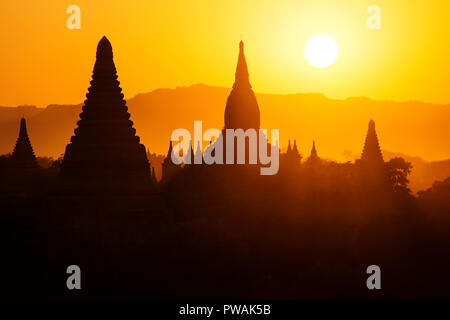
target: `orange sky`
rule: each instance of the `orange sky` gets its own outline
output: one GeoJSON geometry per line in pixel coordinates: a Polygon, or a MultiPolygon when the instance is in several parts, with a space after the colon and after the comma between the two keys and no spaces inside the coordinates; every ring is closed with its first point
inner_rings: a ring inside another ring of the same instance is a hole
{"type": "Polygon", "coordinates": [[[322,92],[331,98],[345,98],[349,96],[365,96],[381,100],[420,100],[439,103],[450,103],[449,77],[450,73],[450,20],[448,16],[450,2],[439,0],[348,0],[344,1],[326,0],[226,0],[173,0],[161,1],[139,0],[118,1],[110,0],[20,0],[0,2],[0,38],[2,42],[0,65],[0,105],[9,106],[32,104],[43,106],[52,103],[81,103],[88,88],[94,62],[96,45],[103,33],[111,40],[121,85],[127,98],[161,87],[172,87],[202,83],[228,87],[232,85],[240,35],[246,42],[246,54],[252,83],[255,91],[278,93],[307,92],[322,92]],[[330,67],[319,70],[308,65],[302,54],[307,41],[316,34],[325,34],[335,39],[339,47],[338,61],[330,67]],[[66,9],[71,3],[81,7],[81,30],[68,30],[66,26],[66,9]],[[372,4],[378,5],[382,11],[382,30],[368,30],[366,8],[372,4]]]}

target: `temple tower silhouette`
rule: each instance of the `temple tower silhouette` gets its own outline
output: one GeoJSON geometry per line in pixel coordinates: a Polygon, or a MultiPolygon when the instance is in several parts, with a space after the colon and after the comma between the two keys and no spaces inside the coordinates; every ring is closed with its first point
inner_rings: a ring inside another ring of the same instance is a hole
{"type": "Polygon", "coordinates": [[[286,153],[287,157],[288,155],[289,157],[292,152],[291,144],[291,140],[288,140],[288,145],[286,153]]]}
{"type": "Polygon", "coordinates": [[[379,165],[384,163],[384,162],[375,127],[375,123],[373,120],[369,120],[368,129],[363,150],[362,152],[361,161],[365,163],[370,164],[379,165]]]}
{"type": "Polygon", "coordinates": [[[294,142],[293,147],[291,147],[291,140],[288,140],[288,147],[286,152],[285,155],[286,164],[292,166],[300,165],[300,160],[301,162],[302,157],[299,151],[295,139],[294,142]]]}
{"type": "Polygon", "coordinates": [[[194,162],[196,158],[197,159],[199,160],[197,160],[201,165],[203,162],[203,156],[202,149],[200,145],[200,141],[197,141],[197,146],[194,156],[194,162]]]}
{"type": "Polygon", "coordinates": [[[316,148],[314,139],[313,141],[312,148],[310,154],[310,155],[308,159],[312,160],[316,160],[319,159],[316,148]]]}
{"type": "Polygon", "coordinates": [[[318,155],[316,148],[315,141],[313,140],[311,151],[309,156],[307,159],[304,164],[306,169],[313,169],[313,170],[318,166],[323,163],[321,158],[318,155]]]}
{"type": "Polygon", "coordinates": [[[282,166],[283,166],[285,170],[296,169],[300,168],[302,156],[299,151],[295,139],[292,148],[291,145],[291,140],[288,140],[288,145],[286,153],[283,154],[282,159],[282,166]]]}
{"type": "Polygon", "coordinates": [[[181,166],[174,163],[172,161],[173,146],[172,141],[170,141],[167,155],[162,164],[162,182],[167,182],[171,180],[176,174],[180,172],[181,166]]]}
{"type": "Polygon", "coordinates": [[[243,41],[240,41],[239,46],[239,52],[237,65],[235,75],[235,80],[230,94],[227,100],[224,117],[225,121],[225,129],[236,129],[240,128],[244,130],[251,128],[258,130],[260,127],[260,110],[256,98],[249,80],[249,74],[244,52],[244,45],[243,41]]]}
{"type": "MultiPolygon", "coordinates": [[[[223,139],[223,162],[226,163],[226,145],[227,141],[226,134],[226,129],[231,129],[235,130],[240,129],[245,130],[252,129],[256,130],[256,158],[260,158],[258,152],[259,144],[260,112],[256,98],[249,80],[249,74],[244,51],[244,43],[240,40],[238,59],[235,75],[235,80],[230,93],[227,99],[224,115],[224,128],[219,139],[223,139]]],[[[246,137],[245,154],[245,163],[249,164],[249,156],[250,150],[255,150],[250,148],[249,139],[246,137]]],[[[237,138],[235,138],[234,145],[234,163],[237,164],[237,138]]],[[[271,147],[268,144],[268,149],[271,147]]]]}
{"type": "Polygon", "coordinates": [[[11,158],[14,166],[22,168],[37,168],[38,166],[37,161],[27,132],[26,121],[24,117],[21,118],[20,125],[19,135],[18,137],[11,158]]]}
{"type": "Polygon", "coordinates": [[[189,141],[189,147],[186,156],[184,158],[185,163],[184,161],[185,166],[192,165],[194,164],[194,153],[192,144],[192,140],[189,141]]]}
{"type": "Polygon", "coordinates": [[[70,142],[67,146],[61,168],[61,175],[64,179],[89,180],[123,185],[127,182],[150,182],[150,168],[144,145],[140,144],[140,140],[134,128],[120,87],[113,58],[112,45],[105,36],[98,43],[91,85],[88,90],[78,125],[70,142]]]}
{"type": "Polygon", "coordinates": [[[301,158],[300,151],[299,153],[297,146],[295,138],[294,140],[294,145],[292,149],[292,155],[294,162],[298,162],[298,163],[300,162],[302,157],[301,158]]]}
{"type": "Polygon", "coordinates": [[[307,162],[312,163],[316,163],[320,161],[320,157],[318,155],[316,148],[316,147],[314,139],[313,142],[310,154],[307,160],[307,162]]]}

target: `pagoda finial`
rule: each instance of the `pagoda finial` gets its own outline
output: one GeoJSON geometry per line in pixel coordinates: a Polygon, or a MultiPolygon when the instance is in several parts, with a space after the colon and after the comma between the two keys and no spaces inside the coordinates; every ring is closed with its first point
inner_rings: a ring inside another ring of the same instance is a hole
{"type": "Polygon", "coordinates": [[[285,153],[290,154],[292,150],[291,147],[291,142],[289,138],[288,143],[288,145],[287,152],[285,153]]]}
{"type": "Polygon", "coordinates": [[[197,143],[197,147],[195,153],[194,158],[197,159],[196,163],[202,163],[202,158],[203,160],[202,155],[203,157],[202,153],[202,149],[200,144],[200,140],[198,140],[197,143]]]}
{"type": "Polygon", "coordinates": [[[235,82],[233,86],[233,88],[251,88],[251,85],[249,81],[249,74],[244,52],[244,42],[241,40],[239,44],[239,53],[235,76],[235,82]]]}
{"type": "Polygon", "coordinates": [[[294,143],[293,150],[292,148],[293,153],[298,154],[299,154],[299,153],[296,143],[296,139],[294,139],[294,143]]]}
{"type": "Polygon", "coordinates": [[[97,59],[112,59],[113,55],[112,50],[112,46],[110,42],[106,37],[107,36],[103,36],[99,42],[97,47],[97,51],[96,55],[97,59]]]}
{"type": "Polygon", "coordinates": [[[319,159],[316,148],[314,139],[313,142],[311,152],[309,158],[311,160],[319,159]]]}
{"type": "Polygon", "coordinates": [[[192,140],[189,141],[189,146],[185,159],[185,164],[194,164],[194,154],[192,144],[192,140]]]}

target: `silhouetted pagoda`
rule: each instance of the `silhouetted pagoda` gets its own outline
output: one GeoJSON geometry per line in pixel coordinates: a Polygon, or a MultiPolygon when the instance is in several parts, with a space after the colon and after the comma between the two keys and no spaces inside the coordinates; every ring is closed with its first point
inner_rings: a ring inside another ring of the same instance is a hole
{"type": "MultiPolygon", "coordinates": [[[[224,115],[224,129],[222,130],[223,146],[224,146],[223,155],[224,164],[226,161],[226,129],[241,129],[245,131],[248,129],[256,129],[256,142],[257,140],[256,154],[257,160],[259,157],[258,151],[259,145],[260,111],[256,98],[249,80],[249,74],[244,52],[244,45],[243,41],[240,41],[239,46],[239,52],[237,65],[235,75],[235,81],[231,91],[227,99],[224,115]]],[[[247,138],[246,140],[245,155],[245,163],[249,164],[249,153],[250,149],[247,138]]],[[[237,163],[237,148],[236,143],[237,139],[235,139],[234,163],[237,163]]],[[[267,148],[271,148],[269,144],[267,148]]]]}
{"type": "Polygon", "coordinates": [[[297,146],[295,138],[294,141],[294,145],[292,151],[292,156],[294,160],[294,162],[299,162],[301,161],[301,157],[300,152],[299,153],[297,146]]]}
{"type": "Polygon", "coordinates": [[[34,153],[31,143],[28,136],[25,117],[21,118],[20,126],[19,135],[15,145],[13,153],[11,158],[14,166],[20,168],[38,168],[37,160],[34,153]]]}
{"type": "Polygon", "coordinates": [[[190,139],[189,144],[189,146],[188,151],[184,159],[185,166],[186,165],[193,165],[194,163],[194,153],[192,145],[192,141],[190,139]]]}
{"type": "Polygon", "coordinates": [[[384,162],[377,135],[375,128],[375,122],[372,120],[369,121],[368,129],[363,150],[362,152],[361,161],[365,163],[370,164],[379,165],[384,164],[384,162]]]}
{"type": "Polygon", "coordinates": [[[203,162],[203,158],[202,149],[200,145],[200,141],[197,141],[197,146],[194,156],[194,160],[197,159],[199,159],[196,161],[200,163],[198,164],[202,164],[203,162]]]}
{"type": "Polygon", "coordinates": [[[173,147],[172,141],[170,141],[169,148],[167,155],[162,164],[162,181],[165,182],[169,181],[178,173],[181,168],[181,166],[174,163],[173,163],[172,159],[173,147]]]}
{"type": "Polygon", "coordinates": [[[312,163],[316,163],[320,162],[320,157],[318,155],[315,144],[315,141],[313,140],[312,148],[310,154],[310,155],[307,160],[307,162],[312,163]]]}
{"type": "Polygon", "coordinates": [[[75,133],[67,147],[61,167],[61,176],[66,179],[73,180],[93,180],[110,184],[119,184],[123,186],[127,182],[150,182],[150,168],[146,153],[145,147],[141,144],[134,128],[120,87],[113,58],[112,46],[106,37],[103,37],[98,44],[94,69],[90,88],[89,88],[75,133]]]}
{"type": "Polygon", "coordinates": [[[249,74],[244,53],[244,45],[243,41],[240,41],[239,48],[239,53],[235,76],[235,80],[230,94],[227,100],[224,117],[225,119],[225,129],[236,129],[240,128],[245,130],[251,128],[258,130],[260,127],[260,113],[258,104],[256,98],[249,80],[249,74]]]}
{"type": "Polygon", "coordinates": [[[292,151],[291,145],[291,141],[289,139],[288,142],[288,147],[286,153],[286,155],[290,155],[292,151]]]}
{"type": "Polygon", "coordinates": [[[297,147],[296,140],[294,140],[294,144],[292,148],[291,147],[291,140],[288,140],[288,147],[286,152],[284,155],[284,165],[285,165],[291,168],[297,167],[297,169],[300,165],[300,164],[302,157],[297,147]]]}

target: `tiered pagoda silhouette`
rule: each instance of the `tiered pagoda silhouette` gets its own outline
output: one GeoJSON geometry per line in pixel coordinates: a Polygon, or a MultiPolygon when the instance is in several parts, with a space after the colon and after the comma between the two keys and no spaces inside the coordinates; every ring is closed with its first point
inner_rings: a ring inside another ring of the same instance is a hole
{"type": "Polygon", "coordinates": [[[372,189],[382,190],[386,186],[392,183],[389,170],[388,165],[384,160],[382,154],[378,138],[375,127],[375,122],[371,119],[368,124],[368,128],[361,156],[361,158],[355,161],[355,168],[359,169],[360,175],[366,185],[370,185],[372,189]]]}
{"type": "Polygon", "coordinates": [[[11,159],[14,167],[23,168],[37,168],[38,166],[37,160],[35,155],[27,132],[26,121],[23,116],[20,122],[20,126],[19,135],[14,148],[11,159]]]}
{"type": "Polygon", "coordinates": [[[375,127],[375,122],[371,119],[368,125],[368,129],[361,157],[362,162],[372,166],[377,167],[381,166],[384,162],[375,127]]]}
{"type": "Polygon", "coordinates": [[[150,181],[150,168],[144,145],[140,144],[140,140],[133,126],[119,83],[113,58],[112,46],[106,37],[103,37],[98,44],[94,69],[90,88],[89,88],[75,133],[67,147],[61,167],[61,177],[67,181],[93,181],[102,183],[126,185],[128,181],[133,184],[141,182],[145,183],[150,181]]]}

